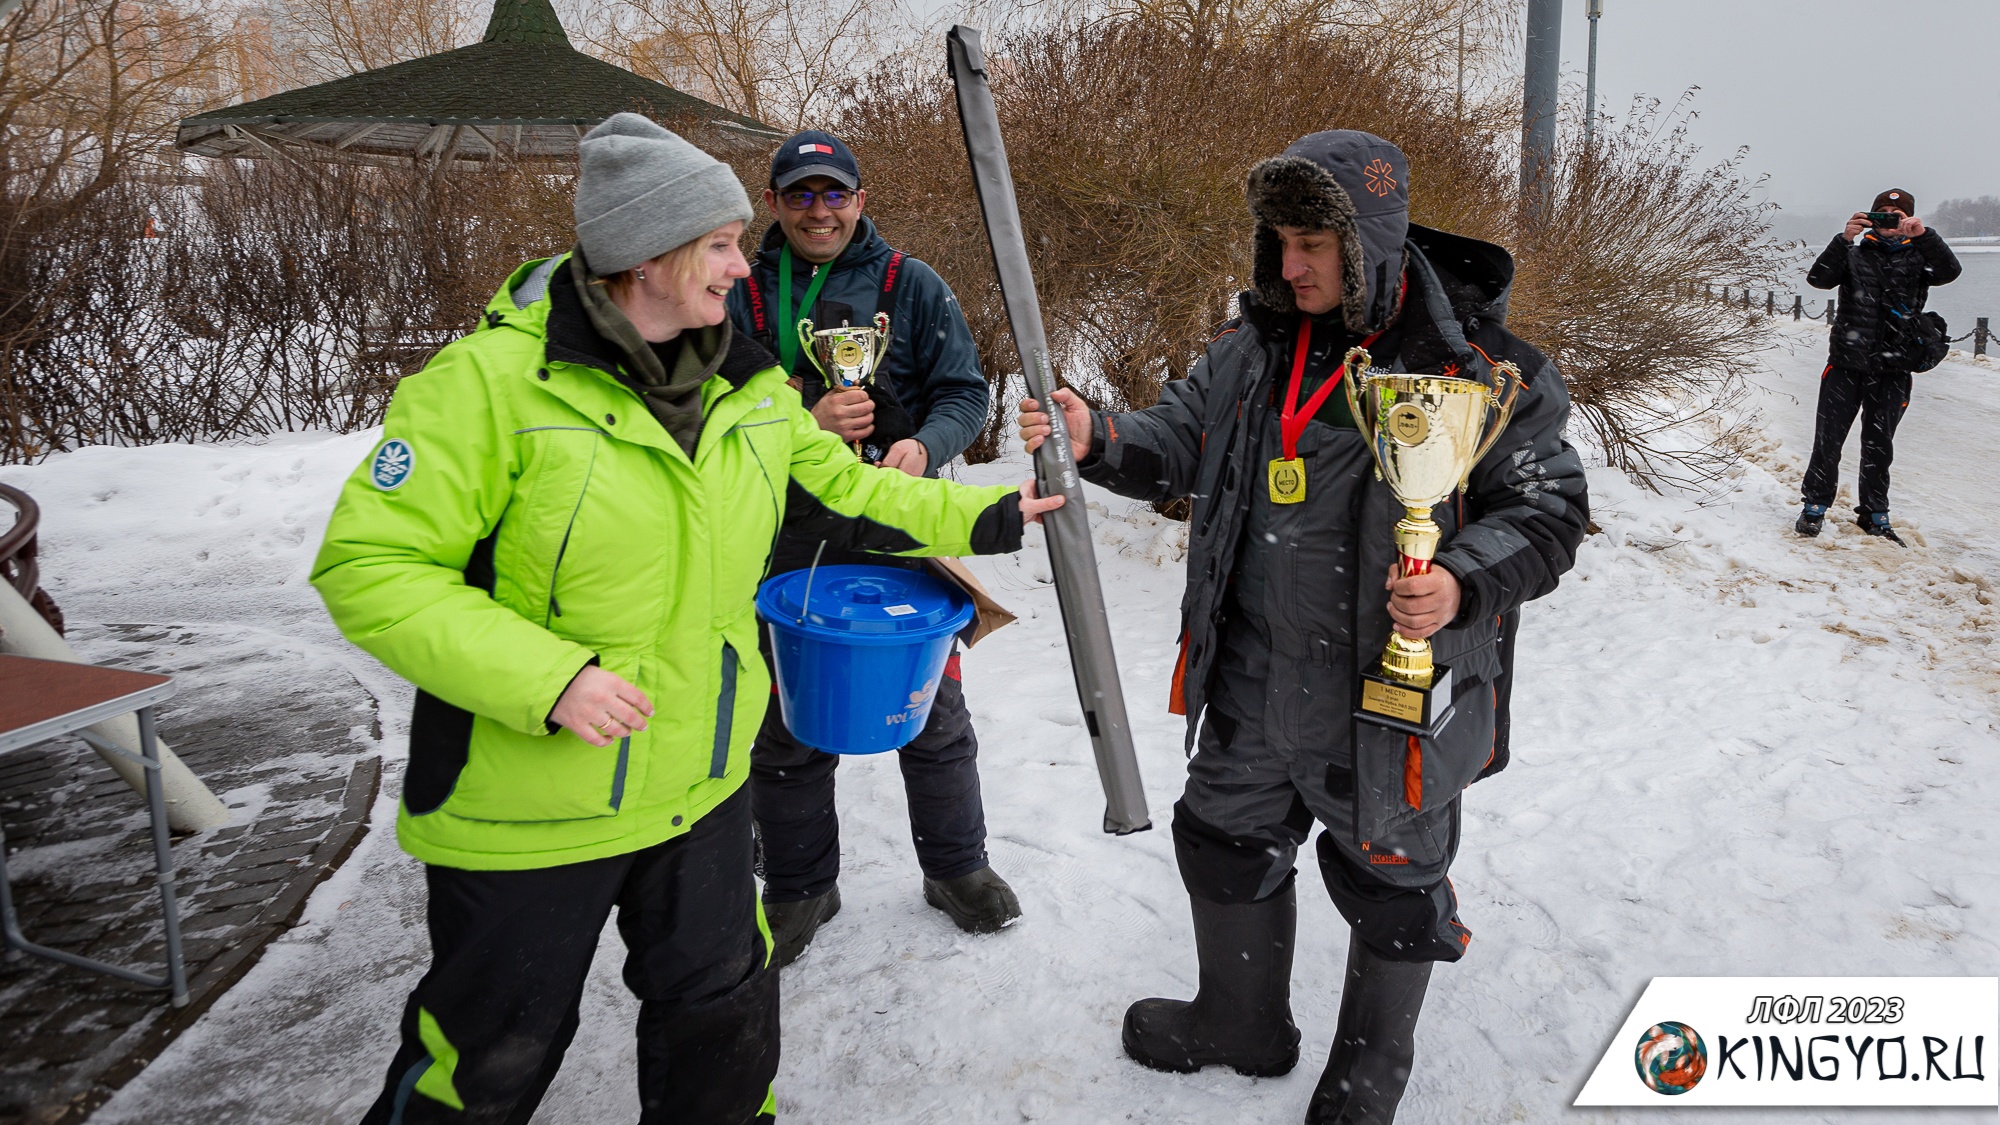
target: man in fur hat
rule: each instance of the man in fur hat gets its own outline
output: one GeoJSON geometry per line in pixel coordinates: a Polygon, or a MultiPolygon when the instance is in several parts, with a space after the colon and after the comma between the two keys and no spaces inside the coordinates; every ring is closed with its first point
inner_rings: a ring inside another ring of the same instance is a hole
{"type": "MultiPolygon", "coordinates": [[[[1446,875],[1458,845],[1463,787],[1506,764],[1512,650],[1521,604],[1553,590],[1586,531],[1587,501],[1582,463],[1562,436],[1569,405],[1563,380],[1550,361],[1502,327],[1513,262],[1502,248],[1409,223],[1407,159],[1394,144],[1366,133],[1339,129],[1310,135],[1251,170],[1246,193],[1255,224],[1253,286],[1187,379],[1167,384],[1156,407],[1120,415],[1094,412],[1068,391],[1057,391],[1084,478],[1136,499],[1194,498],[1181,650],[1172,706],[1188,717],[1189,777],[1171,832],[1191,902],[1200,975],[1194,1000],[1141,999],[1127,1011],[1125,1050],[1148,1067],[1185,1072],[1220,1063],[1250,1075],[1284,1075],[1297,1063],[1299,1036],[1288,1002],[1296,916],[1293,863],[1317,819],[1320,874],[1351,931],[1336,1041],[1307,1113],[1308,1123],[1389,1123],[1412,1066],[1415,1023],[1433,962],[1459,960],[1471,938],[1446,875]],[[1381,481],[1337,383],[1346,351],[1365,344],[1379,369],[1492,379],[1493,363],[1513,362],[1527,379],[1508,427],[1460,492],[1435,508],[1444,537],[1429,574],[1400,575],[1390,528],[1404,511],[1381,481]],[[1352,719],[1358,673],[1374,663],[1391,630],[1431,639],[1437,661],[1454,668],[1454,715],[1434,737],[1420,738],[1352,719]],[[1278,481],[1279,461],[1303,476],[1303,490],[1278,481]]],[[[1050,432],[1039,403],[1026,401],[1019,421],[1031,450],[1050,432]]]]}

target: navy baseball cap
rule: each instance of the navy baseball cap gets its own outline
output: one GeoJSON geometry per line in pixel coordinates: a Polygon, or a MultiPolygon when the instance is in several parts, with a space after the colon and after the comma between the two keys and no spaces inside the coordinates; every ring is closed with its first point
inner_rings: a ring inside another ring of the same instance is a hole
{"type": "Polygon", "coordinates": [[[858,188],[860,177],[858,162],[846,144],[828,132],[808,129],[782,141],[774,155],[771,170],[771,183],[776,190],[784,190],[803,179],[815,176],[829,177],[849,189],[858,188]]]}

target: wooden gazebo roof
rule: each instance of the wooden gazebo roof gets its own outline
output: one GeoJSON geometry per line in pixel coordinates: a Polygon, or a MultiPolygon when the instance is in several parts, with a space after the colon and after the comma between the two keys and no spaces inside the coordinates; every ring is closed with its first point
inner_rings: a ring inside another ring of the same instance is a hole
{"type": "Polygon", "coordinates": [[[632,110],[665,122],[703,126],[726,145],[733,135],[747,145],[767,144],[780,136],[772,127],[574,50],[549,0],[498,0],[481,43],[182,119],[177,132],[176,147],[205,156],[259,157],[284,152],[312,158],[360,156],[485,160],[497,156],[574,157],[580,136],[613,113],[632,110]]]}

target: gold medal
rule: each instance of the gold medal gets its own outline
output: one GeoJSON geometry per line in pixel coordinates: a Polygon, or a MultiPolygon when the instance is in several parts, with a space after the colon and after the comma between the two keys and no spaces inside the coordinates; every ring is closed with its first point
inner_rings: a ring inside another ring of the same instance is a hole
{"type": "Polygon", "coordinates": [[[1306,480],[1303,460],[1298,458],[1278,458],[1269,462],[1268,478],[1271,502],[1281,504],[1290,504],[1302,502],[1306,494],[1306,480]]]}

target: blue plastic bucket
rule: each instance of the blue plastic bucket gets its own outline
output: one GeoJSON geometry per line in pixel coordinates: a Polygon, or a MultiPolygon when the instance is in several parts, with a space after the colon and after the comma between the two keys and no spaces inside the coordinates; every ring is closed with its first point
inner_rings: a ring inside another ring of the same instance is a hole
{"type": "Polygon", "coordinates": [[[870,754],[896,749],[910,742],[926,724],[955,636],[975,614],[971,599],[960,588],[924,572],[869,565],[833,565],[781,574],[762,583],[756,599],[757,610],[771,628],[779,704],[788,728],[800,743],[834,754],[870,754]]]}

